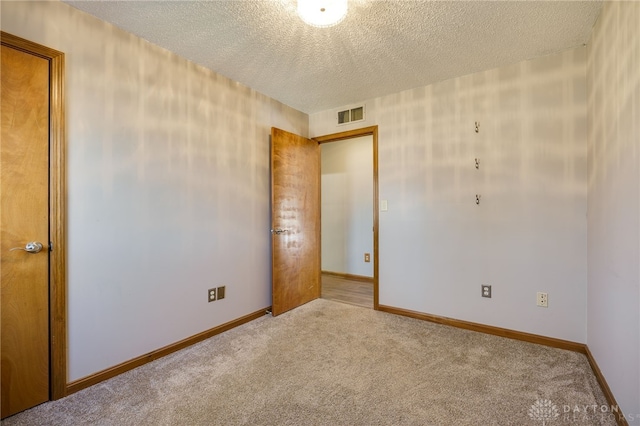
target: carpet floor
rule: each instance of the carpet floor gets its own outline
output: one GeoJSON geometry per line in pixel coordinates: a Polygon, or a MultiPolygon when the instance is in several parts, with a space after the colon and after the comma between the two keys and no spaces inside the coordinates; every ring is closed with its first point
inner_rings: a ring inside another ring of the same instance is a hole
{"type": "Polygon", "coordinates": [[[263,317],[57,401],[48,402],[2,421],[2,426],[39,425],[615,425],[614,418],[596,407],[606,406],[606,401],[585,356],[577,353],[454,328],[331,301],[319,299],[277,317],[263,317]]]}

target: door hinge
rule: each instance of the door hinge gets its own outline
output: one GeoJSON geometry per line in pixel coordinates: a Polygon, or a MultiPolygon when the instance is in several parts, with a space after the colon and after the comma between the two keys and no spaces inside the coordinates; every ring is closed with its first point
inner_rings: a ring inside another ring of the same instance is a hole
{"type": "Polygon", "coordinates": [[[49,251],[52,252],[53,250],[53,243],[51,240],[49,243],[49,251]]]}

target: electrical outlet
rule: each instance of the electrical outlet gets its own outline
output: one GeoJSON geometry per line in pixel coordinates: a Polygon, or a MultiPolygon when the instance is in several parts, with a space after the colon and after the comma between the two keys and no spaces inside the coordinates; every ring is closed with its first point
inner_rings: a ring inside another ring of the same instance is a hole
{"type": "Polygon", "coordinates": [[[215,288],[213,288],[208,290],[208,302],[212,302],[216,300],[217,293],[217,289],[215,288]]]}
{"type": "Polygon", "coordinates": [[[217,300],[220,300],[225,298],[225,286],[222,286],[217,288],[217,300]]]}
{"type": "Polygon", "coordinates": [[[542,307],[548,307],[548,294],[544,292],[537,292],[537,306],[542,307]]]}
{"type": "Polygon", "coordinates": [[[481,285],[482,289],[482,297],[489,298],[491,298],[491,285],[481,285]]]}
{"type": "Polygon", "coordinates": [[[370,262],[370,253],[365,253],[364,256],[364,262],[370,262]]]}

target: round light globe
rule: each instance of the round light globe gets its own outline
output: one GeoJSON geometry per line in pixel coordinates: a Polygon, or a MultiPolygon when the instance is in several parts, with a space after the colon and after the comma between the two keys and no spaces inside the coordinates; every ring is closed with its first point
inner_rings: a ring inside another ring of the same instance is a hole
{"type": "Polygon", "coordinates": [[[347,0],[297,0],[297,13],[304,22],[312,26],[319,27],[328,27],[336,25],[343,20],[347,13],[347,0]]]}

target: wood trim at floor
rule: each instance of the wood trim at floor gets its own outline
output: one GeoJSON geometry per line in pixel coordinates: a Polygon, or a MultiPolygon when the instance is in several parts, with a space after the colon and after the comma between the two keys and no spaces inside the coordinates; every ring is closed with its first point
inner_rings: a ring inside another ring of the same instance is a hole
{"type": "Polygon", "coordinates": [[[350,280],[354,281],[372,283],[374,282],[374,278],[365,276],[343,273],[328,271],[324,271],[324,269],[321,273],[321,274],[328,275],[336,277],[350,280]]]}
{"type": "Polygon", "coordinates": [[[618,408],[619,412],[614,412],[618,426],[630,426],[626,419],[619,406],[614,396],[592,354],[588,347],[589,346],[585,346],[586,352],[586,356],[594,374],[610,407],[614,407],[618,408]]]}
{"type": "Polygon", "coordinates": [[[68,395],[79,391],[138,367],[155,360],[192,345],[206,339],[252,321],[265,315],[267,311],[270,311],[271,307],[268,307],[249,314],[221,325],[164,347],[141,356],[83,378],[67,384],[66,393],[68,395]]]}
{"type": "Polygon", "coordinates": [[[526,342],[538,344],[581,353],[585,355],[610,407],[616,407],[620,410],[615,413],[618,426],[629,426],[610,389],[604,377],[587,345],[575,342],[522,332],[460,320],[409,310],[382,305],[379,305],[378,310],[389,313],[413,318],[473,331],[484,333],[526,342]]]}
{"type": "Polygon", "coordinates": [[[382,311],[423,320],[431,322],[484,333],[543,345],[582,353],[586,355],[586,345],[579,343],[527,333],[491,326],[429,314],[381,305],[378,310],[382,311]]]}

